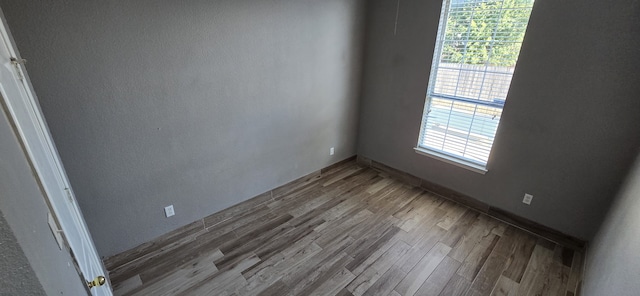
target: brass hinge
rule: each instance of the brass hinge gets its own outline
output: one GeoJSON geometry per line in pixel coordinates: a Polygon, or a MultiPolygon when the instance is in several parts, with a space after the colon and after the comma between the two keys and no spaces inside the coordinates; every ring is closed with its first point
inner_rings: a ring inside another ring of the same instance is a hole
{"type": "Polygon", "coordinates": [[[66,188],[63,190],[65,190],[67,197],[70,203],[73,203],[74,199],[72,194],[70,188],[66,188]]]}
{"type": "Polygon", "coordinates": [[[26,59],[20,59],[13,57],[10,58],[11,63],[14,67],[16,70],[17,75],[20,80],[24,80],[24,76],[21,68],[20,65],[25,65],[27,61],[26,59]]]}

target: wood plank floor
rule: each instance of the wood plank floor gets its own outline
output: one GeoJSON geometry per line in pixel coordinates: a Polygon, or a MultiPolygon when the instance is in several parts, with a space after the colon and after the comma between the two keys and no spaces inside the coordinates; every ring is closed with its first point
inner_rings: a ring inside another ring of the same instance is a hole
{"type": "Polygon", "coordinates": [[[306,177],[174,231],[156,240],[105,260],[116,295],[568,295],[579,295],[583,254],[535,236],[433,194],[393,179],[385,174],[350,161],[306,177]]]}

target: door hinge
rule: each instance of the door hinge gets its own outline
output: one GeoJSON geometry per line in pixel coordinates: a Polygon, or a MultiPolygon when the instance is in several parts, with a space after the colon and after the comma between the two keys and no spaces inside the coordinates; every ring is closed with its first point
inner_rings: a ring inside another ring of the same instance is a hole
{"type": "Polygon", "coordinates": [[[24,76],[21,68],[20,65],[25,65],[27,61],[26,59],[11,57],[10,59],[11,63],[14,67],[16,69],[16,73],[19,79],[23,81],[24,81],[24,76]]]}
{"type": "Polygon", "coordinates": [[[53,235],[58,245],[60,250],[63,250],[64,244],[64,240],[62,235],[63,231],[59,229],[58,225],[54,216],[49,212],[48,211],[47,216],[48,224],[53,235]]]}
{"type": "Polygon", "coordinates": [[[72,194],[70,188],[66,188],[63,190],[65,190],[67,197],[70,203],[73,203],[74,199],[72,194]]]}

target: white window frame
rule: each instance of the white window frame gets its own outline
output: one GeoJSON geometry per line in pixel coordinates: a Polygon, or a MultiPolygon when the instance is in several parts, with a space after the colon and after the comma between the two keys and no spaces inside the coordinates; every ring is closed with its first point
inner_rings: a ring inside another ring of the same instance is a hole
{"type": "MultiPolygon", "coordinates": [[[[441,12],[437,35],[437,42],[434,51],[430,75],[421,124],[420,132],[417,145],[414,149],[416,153],[440,160],[453,165],[457,166],[482,174],[487,173],[487,164],[489,159],[485,162],[480,161],[451,153],[446,151],[424,146],[422,146],[423,139],[426,135],[427,131],[425,131],[427,117],[431,109],[432,99],[450,100],[452,104],[455,102],[475,104],[477,106],[482,106],[500,109],[502,111],[506,98],[496,101],[477,100],[463,97],[440,94],[436,94],[434,91],[437,75],[438,68],[441,63],[441,57],[444,46],[444,37],[441,35],[446,34],[446,29],[452,0],[443,0],[442,10],[441,12]]],[[[489,153],[493,150],[493,144],[495,141],[495,133],[494,135],[489,153]]],[[[512,85],[510,81],[509,88],[512,85]]],[[[475,114],[470,117],[475,117],[475,114]]]]}

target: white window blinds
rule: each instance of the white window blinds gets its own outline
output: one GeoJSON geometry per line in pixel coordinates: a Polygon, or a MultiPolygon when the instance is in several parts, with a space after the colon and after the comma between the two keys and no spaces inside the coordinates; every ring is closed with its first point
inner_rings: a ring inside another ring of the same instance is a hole
{"type": "Polygon", "coordinates": [[[495,135],[532,8],[533,0],[444,0],[440,21],[418,145],[418,149],[438,155],[442,154],[449,158],[453,158],[465,163],[470,163],[484,167],[488,159],[495,135]]]}

